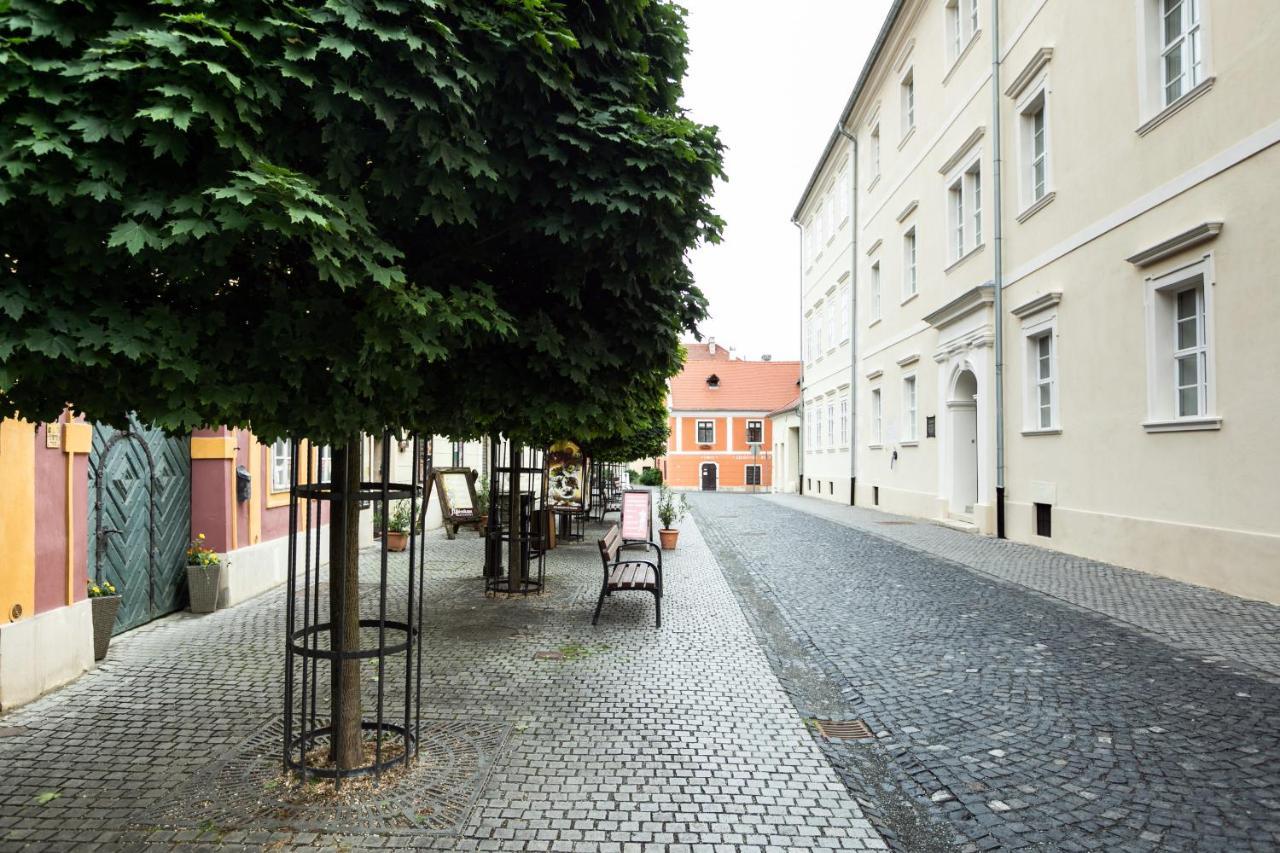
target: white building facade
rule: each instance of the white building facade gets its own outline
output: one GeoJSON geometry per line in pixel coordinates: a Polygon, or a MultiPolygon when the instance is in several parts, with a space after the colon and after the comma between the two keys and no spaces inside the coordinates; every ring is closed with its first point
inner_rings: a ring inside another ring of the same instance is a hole
{"type": "MultiPolygon", "coordinates": [[[[1280,41],[1280,10],[1267,0],[1121,0],[1087,5],[1067,0],[898,0],[891,12],[794,218],[806,232],[804,272],[806,324],[845,274],[853,283],[847,323],[855,347],[838,370],[824,366],[838,349],[806,347],[805,420],[826,418],[826,400],[853,387],[852,493],[805,488],[805,493],[937,520],[1272,601],[1280,601],[1280,446],[1269,429],[1280,414],[1273,378],[1280,367],[1280,293],[1268,251],[1280,188],[1280,87],[1271,71],[1270,46],[1280,41]],[[850,233],[824,244],[825,187],[851,161],[850,233]],[[825,265],[822,257],[842,240],[848,259],[825,265]]],[[[811,445],[806,422],[803,480],[826,479],[841,450],[811,445]]]]}

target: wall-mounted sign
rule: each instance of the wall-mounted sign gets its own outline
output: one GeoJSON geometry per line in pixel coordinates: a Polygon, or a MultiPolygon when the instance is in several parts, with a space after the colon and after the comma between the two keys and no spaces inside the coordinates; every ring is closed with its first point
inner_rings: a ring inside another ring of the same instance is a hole
{"type": "Polygon", "coordinates": [[[62,424],[58,422],[45,423],[46,448],[60,448],[62,445],[62,424]]]}
{"type": "Polygon", "coordinates": [[[582,453],[577,445],[569,441],[560,441],[552,445],[547,454],[548,501],[552,509],[583,509],[587,484],[587,474],[582,453]]]}

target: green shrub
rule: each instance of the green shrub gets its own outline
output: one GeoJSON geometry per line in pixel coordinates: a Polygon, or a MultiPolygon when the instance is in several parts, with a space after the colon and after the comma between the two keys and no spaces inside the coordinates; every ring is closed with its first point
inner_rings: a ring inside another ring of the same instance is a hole
{"type": "Polygon", "coordinates": [[[661,486],[663,481],[661,470],[653,467],[646,467],[642,472],[638,481],[643,485],[650,486],[661,486]]]}

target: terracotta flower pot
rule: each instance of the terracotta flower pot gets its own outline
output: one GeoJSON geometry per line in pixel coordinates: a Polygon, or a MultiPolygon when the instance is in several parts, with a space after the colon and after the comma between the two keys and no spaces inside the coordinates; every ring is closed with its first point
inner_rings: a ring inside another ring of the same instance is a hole
{"type": "Polygon", "coordinates": [[[406,550],[408,541],[408,532],[399,532],[389,531],[387,534],[387,545],[388,551],[395,552],[401,552],[406,550]]]}
{"type": "Polygon", "coordinates": [[[96,661],[104,659],[107,654],[121,600],[121,595],[95,597],[91,599],[94,642],[94,655],[96,661]]]}
{"type": "Polygon", "coordinates": [[[675,529],[660,529],[659,533],[661,548],[664,550],[674,550],[677,545],[679,531],[675,529]]]}

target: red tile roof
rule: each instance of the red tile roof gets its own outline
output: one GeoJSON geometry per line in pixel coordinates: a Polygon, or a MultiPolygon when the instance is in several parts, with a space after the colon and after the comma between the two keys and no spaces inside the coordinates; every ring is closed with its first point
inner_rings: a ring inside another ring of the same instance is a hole
{"type": "Polygon", "coordinates": [[[710,356],[706,344],[686,345],[690,354],[683,371],[671,380],[672,409],[676,411],[689,410],[729,410],[767,413],[779,409],[796,398],[802,365],[797,361],[763,361],[729,360],[728,351],[717,345],[716,355],[710,356]],[[713,374],[719,378],[718,388],[711,388],[706,380],[713,374]],[[694,356],[695,346],[699,348],[701,354],[694,356]]]}

